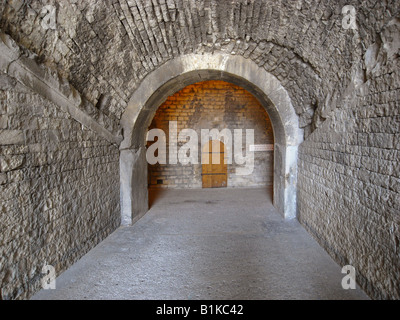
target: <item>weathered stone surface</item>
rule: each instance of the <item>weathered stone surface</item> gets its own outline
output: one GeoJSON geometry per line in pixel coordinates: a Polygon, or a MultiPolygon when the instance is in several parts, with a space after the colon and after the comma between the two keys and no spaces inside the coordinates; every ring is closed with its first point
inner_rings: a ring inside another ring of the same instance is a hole
{"type": "Polygon", "coordinates": [[[7,183],[7,175],[4,173],[0,173],[0,185],[3,185],[7,183]]]}
{"type": "MultiPolygon", "coordinates": [[[[337,261],[343,265],[351,264],[356,268],[358,281],[371,297],[378,299],[399,299],[400,260],[398,255],[400,234],[398,217],[400,212],[399,173],[399,137],[398,133],[400,129],[399,110],[400,77],[398,71],[398,57],[389,54],[385,46],[374,43],[365,54],[366,70],[369,81],[356,88],[351,104],[346,101],[339,101],[339,109],[301,145],[299,155],[299,182],[298,186],[299,212],[299,219],[306,228],[332,256],[337,261]]],[[[397,31],[391,36],[395,39],[399,36],[397,31]]]]}
{"type": "Polygon", "coordinates": [[[3,52],[0,64],[8,66],[4,69],[4,73],[0,79],[0,87],[4,90],[9,89],[17,85],[16,79],[26,87],[33,90],[53,102],[65,112],[71,115],[74,119],[95,131],[112,143],[118,144],[121,139],[118,137],[119,131],[118,125],[111,119],[105,115],[97,108],[81,96],[66,80],[59,77],[56,73],[42,65],[37,64],[35,60],[30,56],[19,56],[20,49],[14,41],[7,35],[1,34],[0,48],[3,52]]]}
{"type": "MultiPolygon", "coordinates": [[[[22,130],[1,130],[1,127],[0,130],[0,145],[11,145],[20,144],[24,143],[24,135],[22,130]]],[[[5,122],[3,127],[7,128],[9,126],[5,122]]],[[[8,116],[3,118],[8,120],[8,116]]]]}
{"type": "MultiPolygon", "coordinates": [[[[119,152],[117,147],[84,127],[55,105],[29,89],[16,86],[0,90],[0,96],[7,106],[8,116],[7,130],[0,130],[0,277],[1,299],[20,299],[27,298],[40,288],[40,276],[43,265],[50,264],[54,266],[58,275],[116,228],[120,222],[119,197],[119,152]]],[[[16,84],[16,80],[12,79],[9,83],[16,84]]]]}
{"type": "Polygon", "coordinates": [[[0,172],[7,172],[18,169],[22,167],[25,161],[25,156],[21,155],[16,155],[18,156],[4,156],[0,157],[0,172]]]}

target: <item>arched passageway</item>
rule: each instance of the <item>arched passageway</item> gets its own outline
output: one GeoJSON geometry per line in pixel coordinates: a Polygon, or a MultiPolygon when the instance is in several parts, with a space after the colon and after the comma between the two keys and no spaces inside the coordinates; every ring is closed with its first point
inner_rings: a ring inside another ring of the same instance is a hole
{"type": "Polygon", "coordinates": [[[274,205],[281,214],[287,219],[294,218],[296,214],[297,153],[298,147],[303,137],[302,131],[299,127],[298,118],[291,103],[288,93],[275,77],[260,68],[253,62],[238,56],[215,54],[196,55],[192,54],[175,59],[165,64],[147,76],[133,94],[127,108],[122,117],[121,122],[124,132],[124,138],[120,148],[121,152],[120,163],[122,225],[128,225],[133,223],[147,212],[148,208],[146,145],[146,133],[157,109],[169,96],[189,85],[198,82],[208,80],[223,80],[242,87],[254,95],[269,114],[271,121],[275,138],[274,147],[274,205]]]}

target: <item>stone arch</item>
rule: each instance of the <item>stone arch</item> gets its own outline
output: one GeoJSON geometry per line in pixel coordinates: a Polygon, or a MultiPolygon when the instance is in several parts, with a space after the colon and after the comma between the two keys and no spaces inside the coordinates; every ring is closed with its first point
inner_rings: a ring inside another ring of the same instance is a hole
{"type": "Polygon", "coordinates": [[[274,206],[287,219],[296,218],[296,209],[297,159],[298,145],[303,141],[303,133],[299,126],[299,119],[293,108],[290,97],[285,89],[275,77],[258,66],[252,61],[243,57],[218,53],[212,54],[191,54],[182,56],[166,63],[148,75],[134,92],[121,119],[124,138],[120,147],[120,170],[122,225],[128,225],[136,221],[148,211],[147,169],[145,141],[146,131],[158,107],[171,95],[189,85],[198,82],[208,80],[223,80],[242,87],[254,95],[266,109],[270,117],[273,127],[275,142],[274,163],[274,206]]]}

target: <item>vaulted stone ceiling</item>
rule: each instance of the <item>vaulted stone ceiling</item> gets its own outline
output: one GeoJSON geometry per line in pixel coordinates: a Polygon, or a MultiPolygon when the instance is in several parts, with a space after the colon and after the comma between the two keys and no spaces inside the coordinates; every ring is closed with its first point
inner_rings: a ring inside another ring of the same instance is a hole
{"type": "Polygon", "coordinates": [[[327,116],[328,112],[345,93],[351,82],[365,78],[364,54],[368,47],[379,40],[379,35],[385,25],[397,15],[400,7],[399,0],[388,1],[272,0],[257,1],[253,0],[95,0],[31,1],[11,0],[2,2],[0,8],[1,23],[0,27],[22,46],[37,54],[37,60],[56,70],[90,101],[109,117],[119,121],[132,93],[145,76],[167,61],[187,53],[222,52],[234,55],[239,55],[252,60],[278,78],[289,93],[296,111],[300,116],[300,126],[312,129],[327,116]],[[357,8],[357,30],[345,29],[342,24],[343,17],[342,8],[350,3],[357,8]],[[55,6],[57,17],[55,30],[41,27],[41,22],[46,13],[41,10],[48,4],[55,6]]]}

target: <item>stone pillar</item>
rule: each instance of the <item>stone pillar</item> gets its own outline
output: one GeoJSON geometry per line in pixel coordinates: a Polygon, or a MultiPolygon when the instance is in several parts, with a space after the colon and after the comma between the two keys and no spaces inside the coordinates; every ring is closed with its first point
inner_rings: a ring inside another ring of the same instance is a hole
{"type": "Polygon", "coordinates": [[[147,171],[146,150],[144,146],[137,149],[126,149],[120,151],[120,182],[121,204],[121,225],[131,225],[141,218],[148,210],[148,198],[147,175],[147,171]]]}

